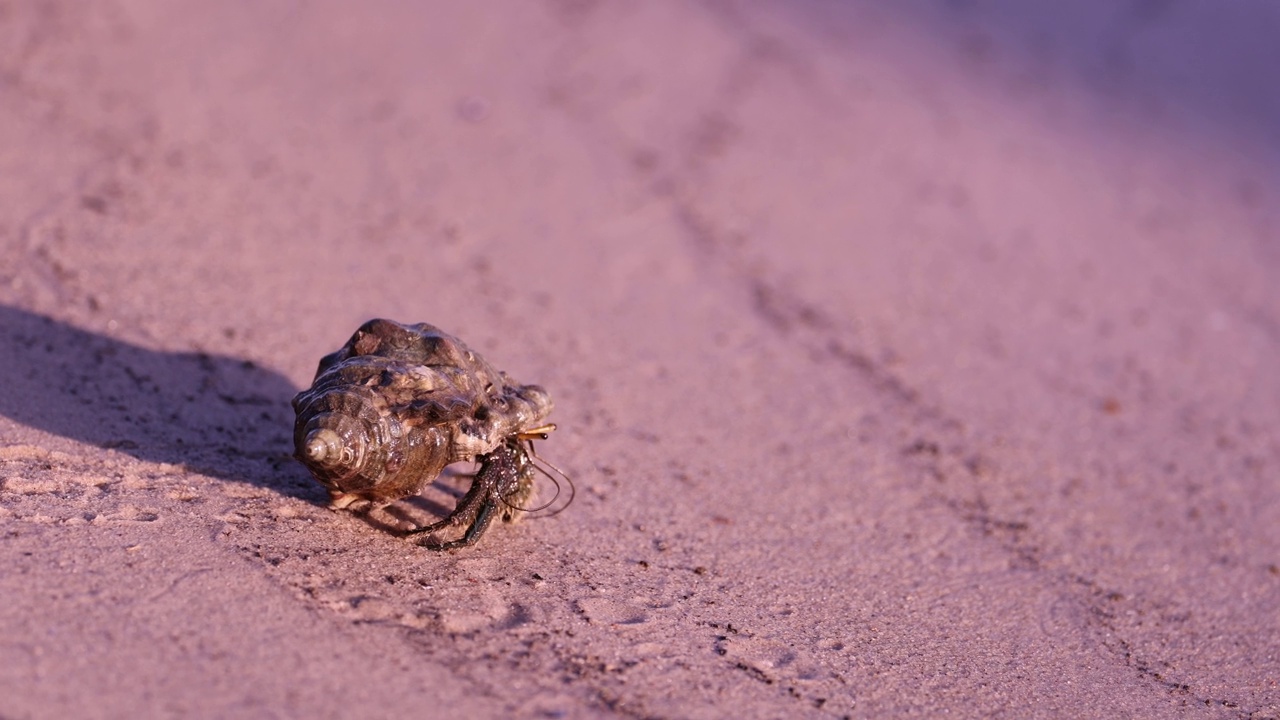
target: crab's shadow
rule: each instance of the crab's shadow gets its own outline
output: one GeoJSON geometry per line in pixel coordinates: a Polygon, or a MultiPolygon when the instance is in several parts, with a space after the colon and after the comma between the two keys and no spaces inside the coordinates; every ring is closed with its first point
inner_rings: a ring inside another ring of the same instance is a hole
{"type": "Polygon", "coordinates": [[[145,348],[22,309],[0,304],[0,362],[6,380],[0,395],[0,413],[15,422],[100,447],[117,449],[141,460],[173,464],[225,480],[248,482],[315,503],[324,503],[324,492],[290,456],[293,414],[288,402],[298,389],[284,376],[245,359],[203,352],[169,352],[145,348]]]}

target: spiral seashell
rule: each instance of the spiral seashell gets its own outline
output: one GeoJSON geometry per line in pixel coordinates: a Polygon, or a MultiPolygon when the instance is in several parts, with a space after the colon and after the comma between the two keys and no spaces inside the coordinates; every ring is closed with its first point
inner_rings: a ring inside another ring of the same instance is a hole
{"type": "Polygon", "coordinates": [[[551,398],[540,386],[517,384],[455,338],[426,323],[409,325],[379,318],[363,324],[343,347],[321,360],[312,386],[292,399],[297,416],[294,435],[295,455],[330,492],[332,508],[380,506],[417,493],[438,476],[446,465],[491,453],[512,437],[541,426],[553,408],[551,398]]]}

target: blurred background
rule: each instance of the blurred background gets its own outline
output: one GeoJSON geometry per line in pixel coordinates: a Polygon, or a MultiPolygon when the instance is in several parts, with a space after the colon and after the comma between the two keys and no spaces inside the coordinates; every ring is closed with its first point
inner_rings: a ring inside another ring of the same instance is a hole
{"type": "MultiPolygon", "coordinates": [[[[23,584],[9,589],[52,618],[82,616],[75,576],[39,552],[63,547],[68,522],[106,559],[115,550],[90,517],[186,517],[165,530],[110,525],[139,547],[155,547],[157,583],[194,558],[225,552],[281,603],[357,648],[401,648],[367,671],[402,683],[406,709],[441,700],[437,686],[417,687],[405,666],[427,661],[486,712],[723,716],[726,698],[740,699],[746,715],[994,714],[1015,704],[1037,715],[1275,717],[1280,636],[1280,372],[1280,5],[1270,0],[630,2],[218,2],[0,2],[0,363],[11,371],[0,409],[0,439],[12,450],[2,520],[34,540],[9,558],[64,594],[48,607],[23,584]],[[561,431],[539,448],[580,482],[579,501],[555,519],[512,530],[476,557],[425,562],[360,520],[319,510],[320,494],[289,456],[290,396],[309,383],[317,361],[371,316],[440,325],[517,378],[552,390],[561,431]],[[150,477],[121,494],[95,494],[69,478],[121,472],[150,477]],[[186,545],[158,541],[176,525],[195,533],[186,545]]],[[[276,677],[279,658],[212,662],[196,642],[155,653],[127,643],[90,645],[100,667],[151,657],[172,673],[228,672],[227,687],[262,686],[261,706],[230,691],[228,708],[316,711],[284,686],[334,676],[308,638],[281,645],[299,676],[276,677]]],[[[28,677],[17,659],[11,682],[30,689],[12,713],[84,709],[56,690],[67,664],[28,677]]],[[[194,630],[167,614],[151,619],[216,644],[242,635],[228,618],[194,630]]],[[[203,591],[233,609],[240,576],[203,591]]],[[[44,642],[19,633],[25,615],[11,609],[13,649],[44,642]]],[[[163,678],[147,686],[156,698],[180,696],[163,678]]],[[[111,678],[91,674],[84,687],[109,694],[111,678]]]]}

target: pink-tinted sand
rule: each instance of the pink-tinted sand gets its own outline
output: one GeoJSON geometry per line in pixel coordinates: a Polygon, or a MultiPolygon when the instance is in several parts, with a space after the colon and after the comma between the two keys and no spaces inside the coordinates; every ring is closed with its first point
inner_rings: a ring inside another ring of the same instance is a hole
{"type": "Polygon", "coordinates": [[[1275,718],[1280,715],[1280,89],[1280,7],[1270,0],[1134,2],[371,2],[0,2],[0,696],[0,718],[213,717],[996,717],[1275,718]],[[552,391],[560,430],[538,450],[577,480],[577,501],[559,516],[493,529],[477,547],[439,556],[386,530],[436,517],[466,480],[456,476],[369,518],[326,510],[324,493],[290,457],[291,397],[365,318],[434,322],[516,376],[552,391]]]}

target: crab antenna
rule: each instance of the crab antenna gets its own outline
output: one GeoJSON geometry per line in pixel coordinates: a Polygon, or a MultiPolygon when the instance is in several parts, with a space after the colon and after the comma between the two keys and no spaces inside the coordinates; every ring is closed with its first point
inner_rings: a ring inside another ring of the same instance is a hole
{"type": "Polygon", "coordinates": [[[560,484],[554,476],[540,466],[546,465],[567,482],[570,491],[569,498],[563,506],[542,517],[552,517],[562,512],[572,504],[576,496],[576,486],[571,477],[555,465],[537,455],[533,447],[532,441],[528,441],[530,454],[535,461],[532,466],[539,472],[550,479],[557,488],[556,499],[560,492],[560,484]]]}
{"type": "MultiPolygon", "coordinates": [[[[524,512],[537,512],[545,509],[555,503],[558,498],[561,491],[561,487],[559,482],[552,478],[551,479],[556,488],[556,492],[552,499],[541,506],[530,508],[519,507],[507,501],[505,497],[500,498],[501,502],[505,505],[513,509],[524,512]]],[[[535,463],[534,469],[542,472],[535,463]]],[[[547,473],[543,472],[544,476],[547,473]]]]}

